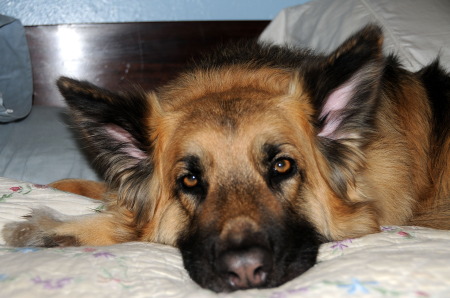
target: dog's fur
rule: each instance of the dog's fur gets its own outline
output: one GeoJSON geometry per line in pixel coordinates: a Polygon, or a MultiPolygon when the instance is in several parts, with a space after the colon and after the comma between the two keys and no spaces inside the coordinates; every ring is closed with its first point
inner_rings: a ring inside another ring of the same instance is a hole
{"type": "MultiPolygon", "coordinates": [[[[366,26],[329,55],[318,55],[306,50],[254,44],[237,45],[210,55],[167,85],[153,92],[136,91],[117,94],[87,83],[61,77],[57,84],[68,103],[76,127],[95,158],[96,164],[105,177],[107,189],[100,183],[90,185],[91,196],[105,193],[106,211],[81,218],[64,218],[50,210],[35,210],[26,221],[7,225],[3,232],[8,244],[22,246],[106,245],[128,241],[150,241],[180,247],[186,269],[197,283],[216,292],[257,287],[275,287],[297,276],[314,265],[320,242],[360,236],[378,232],[381,225],[419,225],[443,229],[450,229],[449,128],[450,77],[436,62],[416,73],[405,71],[395,57],[382,55],[382,32],[377,26],[366,26]]],[[[69,180],[53,184],[57,188],[79,192],[76,188],[85,182],[69,180]]]]}

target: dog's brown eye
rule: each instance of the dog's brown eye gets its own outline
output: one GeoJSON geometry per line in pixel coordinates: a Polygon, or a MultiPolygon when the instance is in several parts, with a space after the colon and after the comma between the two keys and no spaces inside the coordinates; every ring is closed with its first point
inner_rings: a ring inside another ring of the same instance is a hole
{"type": "Polygon", "coordinates": [[[298,173],[297,168],[295,161],[290,158],[285,157],[281,157],[273,161],[270,168],[268,178],[268,182],[271,187],[275,187],[284,181],[291,178],[297,173],[298,173]]]}
{"type": "Polygon", "coordinates": [[[287,174],[292,168],[292,164],[290,160],[286,159],[280,159],[282,160],[278,160],[275,162],[273,170],[277,173],[280,174],[287,174]]]}
{"type": "Polygon", "coordinates": [[[193,175],[186,175],[182,180],[184,186],[188,188],[192,188],[197,186],[199,184],[199,180],[198,180],[197,176],[193,175]]]}

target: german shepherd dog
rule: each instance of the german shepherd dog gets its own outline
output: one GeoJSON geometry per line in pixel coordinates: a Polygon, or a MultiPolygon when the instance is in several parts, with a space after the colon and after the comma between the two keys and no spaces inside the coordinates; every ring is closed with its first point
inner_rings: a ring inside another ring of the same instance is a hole
{"type": "Polygon", "coordinates": [[[383,36],[380,27],[369,25],[356,33],[329,55],[319,54],[306,50],[252,43],[232,46],[209,55],[168,84],[154,91],[110,92],[89,83],[62,77],[57,83],[70,108],[75,126],[95,157],[96,165],[105,178],[106,184],[69,180],[54,183],[54,187],[84,194],[83,189],[88,189],[92,197],[104,196],[106,211],[81,217],[65,217],[48,209],[35,210],[23,221],[6,225],[3,232],[8,244],[18,246],[108,245],[128,241],[147,241],[173,245],[180,249],[185,267],[194,281],[203,287],[219,292],[242,289],[275,287],[298,276],[314,265],[320,244],[326,241],[357,237],[378,232],[381,225],[417,225],[450,230],[450,147],[449,126],[450,76],[435,62],[416,73],[403,69],[394,55],[382,55],[383,36]]]}

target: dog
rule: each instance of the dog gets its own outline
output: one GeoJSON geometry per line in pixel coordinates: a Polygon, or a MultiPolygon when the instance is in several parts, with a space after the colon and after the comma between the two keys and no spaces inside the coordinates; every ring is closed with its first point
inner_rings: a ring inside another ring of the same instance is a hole
{"type": "Polygon", "coordinates": [[[356,237],[379,232],[382,225],[418,225],[440,229],[450,229],[450,146],[449,127],[450,75],[435,62],[415,73],[403,69],[395,55],[383,55],[383,31],[375,25],[368,25],[350,37],[331,54],[318,54],[308,50],[253,43],[243,43],[231,46],[206,56],[177,78],[157,90],[146,92],[139,89],[123,92],[111,92],[84,81],[62,77],[56,82],[70,109],[74,125],[93,156],[95,165],[104,176],[105,183],[76,180],[62,180],[51,185],[57,188],[104,199],[105,211],[81,217],[66,217],[48,209],[33,210],[26,221],[7,224],[2,232],[7,243],[16,246],[39,246],[106,245],[130,241],[147,241],[173,245],[180,249],[185,267],[193,280],[203,287],[219,292],[256,288],[276,287],[300,275],[315,264],[319,246],[322,242],[356,237]]]}

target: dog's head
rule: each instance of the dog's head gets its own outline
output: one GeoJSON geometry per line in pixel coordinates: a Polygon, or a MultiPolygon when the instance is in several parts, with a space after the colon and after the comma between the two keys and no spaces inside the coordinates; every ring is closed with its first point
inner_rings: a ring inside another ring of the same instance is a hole
{"type": "Polygon", "coordinates": [[[373,128],[373,115],[384,64],[381,52],[382,37],[378,27],[367,27],[352,37],[329,56],[314,55],[307,51],[292,50],[271,46],[248,45],[213,55],[169,84],[154,92],[114,93],[86,83],[62,77],[57,83],[71,109],[75,125],[94,155],[98,166],[112,189],[117,191],[118,204],[126,206],[133,214],[140,239],[175,245],[180,248],[185,266],[192,278],[202,286],[218,292],[257,287],[274,287],[294,278],[314,265],[320,241],[356,236],[377,230],[375,214],[368,204],[354,195],[355,173],[364,163],[363,147],[373,128]]]}

